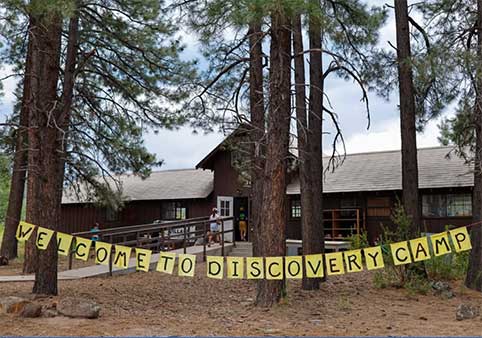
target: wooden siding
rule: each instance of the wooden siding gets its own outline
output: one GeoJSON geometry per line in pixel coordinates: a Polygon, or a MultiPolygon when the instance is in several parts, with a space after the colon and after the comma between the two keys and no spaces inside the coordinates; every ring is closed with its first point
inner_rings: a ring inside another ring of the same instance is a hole
{"type": "MultiPolygon", "coordinates": [[[[389,228],[393,228],[395,226],[390,216],[368,216],[367,209],[368,211],[367,201],[371,198],[388,198],[390,201],[390,207],[393,208],[396,204],[397,200],[401,200],[401,191],[383,191],[379,192],[364,192],[323,194],[323,209],[335,209],[342,208],[342,201],[352,199],[356,201],[357,207],[361,208],[363,215],[360,222],[360,229],[364,228],[367,232],[370,243],[374,243],[379,237],[382,231],[382,225],[389,228]]],[[[423,231],[434,232],[439,232],[444,230],[447,225],[461,226],[471,223],[472,217],[422,217],[422,227],[423,231]]],[[[299,218],[291,218],[291,200],[300,200],[300,195],[289,195],[288,200],[289,216],[287,224],[287,237],[291,239],[301,239],[301,223],[299,218]]],[[[471,188],[453,188],[449,189],[432,189],[420,190],[420,199],[423,194],[431,193],[436,194],[463,193],[471,193],[471,188]]]]}
{"type": "Polygon", "coordinates": [[[132,201],[127,203],[122,210],[119,211],[117,220],[113,221],[107,219],[107,213],[105,208],[97,207],[91,204],[63,204],[61,211],[61,230],[68,233],[84,231],[90,230],[94,223],[98,222],[102,228],[107,228],[131,225],[152,223],[153,221],[161,219],[161,212],[163,203],[175,202],[176,201],[183,202],[187,209],[187,218],[201,217],[209,215],[212,205],[212,196],[206,199],[172,200],[132,201]]]}
{"type": "Polygon", "coordinates": [[[248,196],[247,189],[239,182],[238,175],[237,171],[231,166],[231,152],[227,151],[220,151],[213,157],[214,163],[214,196],[226,196],[243,197],[248,196]]]}

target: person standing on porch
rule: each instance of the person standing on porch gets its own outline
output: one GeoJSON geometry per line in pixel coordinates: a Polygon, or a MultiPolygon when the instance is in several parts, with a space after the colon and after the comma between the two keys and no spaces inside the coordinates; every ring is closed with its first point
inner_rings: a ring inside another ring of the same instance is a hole
{"type": "Polygon", "coordinates": [[[218,238],[219,234],[219,224],[220,220],[219,219],[219,215],[216,208],[213,208],[211,214],[209,218],[210,224],[210,230],[208,233],[208,246],[210,246],[213,242],[213,236],[214,238],[214,242],[216,242],[218,238]]]}
{"type": "Polygon", "coordinates": [[[240,207],[239,218],[238,217],[239,223],[240,236],[242,241],[246,241],[247,229],[247,219],[246,215],[244,211],[244,207],[240,207]]]}

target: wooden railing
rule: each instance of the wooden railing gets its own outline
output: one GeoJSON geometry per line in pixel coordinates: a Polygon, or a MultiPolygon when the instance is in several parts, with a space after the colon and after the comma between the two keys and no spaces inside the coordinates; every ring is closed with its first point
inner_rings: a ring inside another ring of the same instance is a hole
{"type": "MultiPolygon", "coordinates": [[[[203,251],[203,259],[206,260],[207,234],[210,228],[210,222],[209,217],[195,218],[177,221],[168,221],[157,223],[145,224],[102,229],[95,233],[88,231],[74,233],[71,235],[86,238],[91,238],[94,234],[99,236],[101,241],[112,244],[149,249],[157,252],[183,248],[183,252],[187,254],[187,247],[192,246],[200,239],[202,239],[203,251]]],[[[221,255],[225,256],[225,234],[232,233],[233,243],[235,246],[235,239],[234,228],[225,231],[223,222],[233,220],[233,217],[220,217],[220,229],[219,233],[221,248],[221,255]]],[[[75,246],[70,250],[69,259],[69,269],[72,269],[73,257],[75,253],[75,246]]],[[[109,271],[112,275],[112,261],[114,250],[113,246],[109,264],[109,271]]]]}

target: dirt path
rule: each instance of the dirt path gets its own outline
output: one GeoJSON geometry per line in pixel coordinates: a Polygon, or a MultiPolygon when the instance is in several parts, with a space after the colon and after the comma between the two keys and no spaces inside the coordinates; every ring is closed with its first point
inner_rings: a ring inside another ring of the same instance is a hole
{"type": "MultiPolygon", "coordinates": [[[[299,281],[289,281],[287,301],[269,310],[254,307],[255,284],[249,281],[223,280],[212,280],[205,277],[204,263],[199,265],[196,275],[193,279],[166,275],[155,272],[60,282],[60,295],[65,296],[81,296],[95,299],[102,307],[101,319],[95,320],[83,320],[60,317],[52,318],[23,319],[7,315],[0,315],[0,335],[269,335],[482,335],[482,318],[460,321],[455,321],[455,308],[462,302],[482,305],[482,295],[462,288],[456,283],[453,288],[457,296],[449,301],[433,295],[412,297],[405,290],[389,289],[377,289],[372,286],[370,273],[359,273],[332,278],[324,284],[322,290],[314,292],[299,291],[299,281]]],[[[32,283],[12,283],[2,285],[0,296],[11,295],[28,296],[32,283]]]]}

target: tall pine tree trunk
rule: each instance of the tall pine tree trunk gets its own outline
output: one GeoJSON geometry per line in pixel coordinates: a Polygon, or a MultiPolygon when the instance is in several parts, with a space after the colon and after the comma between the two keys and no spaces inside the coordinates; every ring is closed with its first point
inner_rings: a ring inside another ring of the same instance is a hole
{"type": "MultiPolygon", "coordinates": [[[[312,184],[312,176],[311,163],[314,159],[311,152],[310,141],[312,138],[312,132],[308,125],[308,119],[306,109],[306,86],[303,47],[302,27],[300,15],[296,15],[293,21],[293,44],[295,59],[295,82],[296,104],[296,112],[298,143],[300,188],[301,204],[301,226],[303,254],[319,253],[320,248],[318,244],[321,240],[321,235],[317,238],[315,233],[317,225],[315,221],[313,198],[319,198],[314,196],[316,189],[312,184]]],[[[302,288],[308,290],[319,288],[319,279],[307,278],[304,273],[302,284],[302,288]]]]}
{"type": "MultiPolygon", "coordinates": [[[[290,109],[290,80],[291,44],[290,39],[291,33],[290,22],[283,7],[283,2],[279,1],[273,11],[271,17],[271,32],[269,88],[270,93],[269,100],[269,109],[266,157],[263,192],[263,211],[261,215],[261,221],[263,228],[259,242],[260,254],[264,256],[284,256],[286,251],[286,223],[287,219],[286,206],[286,182],[287,158],[289,143],[290,109]]],[[[256,304],[262,306],[271,306],[281,299],[283,287],[283,281],[261,279],[258,284],[256,304]]]]}
{"type": "Polygon", "coordinates": [[[395,0],[396,31],[397,41],[397,56],[399,79],[400,112],[401,130],[402,173],[403,206],[412,223],[411,234],[416,236],[420,233],[420,205],[418,187],[418,176],[416,130],[415,94],[414,89],[412,72],[410,38],[408,15],[407,0],[395,0]]]}
{"type": "Polygon", "coordinates": [[[27,49],[27,56],[25,62],[25,71],[23,85],[22,101],[21,103],[19,127],[17,131],[16,138],[15,150],[10,192],[5,222],[5,229],[1,246],[0,256],[5,256],[11,259],[16,258],[18,253],[17,242],[15,236],[17,227],[19,223],[23,204],[28,158],[28,124],[29,114],[26,100],[30,95],[31,61],[31,44],[29,41],[27,49]]]}
{"type": "MultiPolygon", "coordinates": [[[[30,127],[29,132],[29,146],[27,204],[27,220],[39,226],[56,230],[60,217],[60,206],[58,202],[59,184],[63,179],[63,173],[59,172],[59,153],[63,135],[62,126],[58,124],[57,89],[59,77],[60,63],[61,31],[62,21],[57,12],[50,12],[45,15],[33,14],[34,28],[29,36],[32,42],[32,96],[29,102],[30,127]]],[[[49,243],[47,250],[38,251],[31,245],[32,260],[26,262],[26,266],[35,269],[35,280],[33,292],[40,294],[57,294],[57,263],[56,240],[49,243]]]]}
{"type": "MultiPolygon", "coordinates": [[[[66,62],[64,74],[63,91],[60,102],[54,111],[55,122],[54,126],[49,125],[47,121],[44,137],[47,139],[45,148],[48,160],[43,163],[44,180],[46,182],[43,193],[51,197],[51,210],[41,212],[42,217],[50,220],[50,228],[57,230],[61,219],[61,202],[64,172],[66,143],[67,141],[66,137],[70,120],[70,112],[72,104],[75,75],[76,59],[78,47],[78,27],[79,21],[77,13],[70,20],[66,62]]],[[[33,292],[39,294],[57,294],[57,254],[55,241],[53,241],[47,250],[39,252],[39,262],[34,285],[33,292]]],[[[60,47],[60,26],[52,25],[52,31],[49,38],[52,43],[52,67],[56,60],[58,68],[58,62],[57,53],[61,51],[54,48],[60,47]],[[59,34],[59,40],[56,42],[57,34],[59,34]]]]}
{"type": "Polygon", "coordinates": [[[249,81],[250,85],[250,92],[251,134],[250,134],[252,149],[251,178],[251,205],[252,205],[250,218],[251,226],[255,230],[251,233],[252,237],[251,240],[253,244],[253,254],[258,256],[260,234],[262,230],[262,226],[260,219],[262,208],[264,161],[263,142],[265,131],[265,118],[263,86],[263,68],[262,45],[262,39],[263,35],[259,21],[255,21],[250,24],[249,33],[250,59],[249,81]]]}
{"type": "MultiPolygon", "coordinates": [[[[309,107],[308,121],[309,125],[308,142],[310,161],[309,183],[312,193],[311,203],[312,217],[303,230],[302,241],[303,239],[303,254],[315,254],[324,252],[323,208],[322,202],[323,184],[322,139],[323,103],[323,81],[322,58],[322,30],[320,18],[315,15],[310,15],[309,20],[309,26],[310,62],[309,72],[310,74],[310,84],[309,107]]],[[[320,279],[310,278],[304,278],[302,282],[303,289],[308,290],[319,289],[320,279]]],[[[312,0],[313,6],[320,6],[319,2],[312,0]]]]}
{"type": "MultiPolygon", "coordinates": [[[[476,73],[476,100],[474,110],[474,122],[476,133],[475,165],[474,172],[473,206],[472,210],[473,218],[473,222],[478,222],[482,220],[482,129],[482,0],[477,0],[477,7],[478,18],[477,23],[477,59],[478,63],[476,73]]],[[[482,291],[482,226],[476,226],[471,229],[472,250],[470,254],[468,269],[465,282],[466,286],[475,290],[482,291]]]]}

